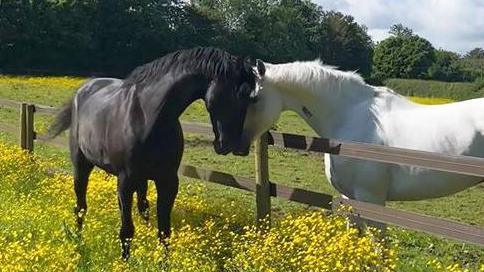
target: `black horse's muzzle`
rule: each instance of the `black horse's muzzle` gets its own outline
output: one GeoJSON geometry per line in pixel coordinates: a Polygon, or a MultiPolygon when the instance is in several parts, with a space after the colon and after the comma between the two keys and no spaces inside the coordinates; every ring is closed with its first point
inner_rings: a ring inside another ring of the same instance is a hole
{"type": "Polygon", "coordinates": [[[213,141],[213,144],[215,152],[219,155],[226,155],[233,151],[232,144],[231,145],[228,141],[218,140],[217,139],[213,141]]]}
{"type": "Polygon", "coordinates": [[[233,151],[233,154],[237,156],[246,156],[249,154],[251,142],[250,142],[249,138],[244,135],[242,135],[241,139],[237,145],[235,147],[233,151]]]}

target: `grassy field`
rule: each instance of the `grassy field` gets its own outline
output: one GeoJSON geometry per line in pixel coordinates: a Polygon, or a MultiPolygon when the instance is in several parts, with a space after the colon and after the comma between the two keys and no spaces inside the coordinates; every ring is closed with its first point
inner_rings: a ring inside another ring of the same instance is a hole
{"type": "MultiPolygon", "coordinates": [[[[435,259],[444,264],[458,263],[475,271],[478,264],[484,262],[484,250],[467,244],[457,243],[422,234],[395,229],[390,232],[391,241],[398,243],[398,271],[439,271],[426,264],[435,259]]],[[[323,158],[320,154],[299,152],[270,148],[270,175],[272,181],[287,185],[336,194],[334,190],[325,179],[322,166],[323,158]]],[[[73,94],[76,85],[80,84],[84,79],[62,78],[49,79],[0,77],[0,98],[37,103],[46,105],[59,106],[73,94]]],[[[426,201],[389,203],[389,206],[457,220],[463,222],[484,226],[484,199],[481,195],[484,191],[482,185],[448,197],[426,201]]],[[[186,151],[183,159],[184,163],[231,173],[242,176],[252,177],[254,172],[253,157],[218,156],[212,153],[209,138],[193,135],[186,135],[186,151]]],[[[208,213],[216,215],[229,203],[235,203],[235,210],[244,211],[243,218],[253,218],[254,202],[251,194],[207,183],[196,193],[213,207],[208,213]]],[[[18,118],[19,114],[17,110],[0,108],[0,130],[7,131],[0,136],[4,142],[17,142],[18,118]]],[[[275,127],[281,131],[313,135],[315,133],[293,113],[284,113],[280,121],[275,127]]],[[[65,148],[53,145],[47,145],[38,143],[35,152],[45,158],[53,158],[58,166],[69,169],[68,154],[65,148]]],[[[310,209],[309,207],[274,199],[273,211],[277,217],[290,213],[296,213],[310,209]]],[[[194,103],[185,113],[181,119],[189,121],[208,122],[203,103],[194,103]]],[[[43,131],[52,117],[36,115],[36,126],[38,130],[43,131]]],[[[186,193],[188,184],[200,184],[200,182],[182,178],[182,190],[186,193]]],[[[416,97],[413,101],[429,103],[446,103],[450,100],[426,101],[416,97]]],[[[179,219],[187,215],[176,209],[175,216],[179,219]]],[[[105,224],[118,224],[116,220],[105,224]]],[[[111,218],[117,219],[117,214],[111,218]]],[[[179,223],[173,227],[180,227],[179,223]]]]}
{"type": "Polygon", "coordinates": [[[428,80],[404,79],[389,79],[385,81],[385,85],[391,88],[402,95],[409,96],[441,98],[446,98],[454,100],[463,100],[475,98],[484,97],[484,88],[474,83],[466,82],[458,82],[452,83],[428,80]]]}

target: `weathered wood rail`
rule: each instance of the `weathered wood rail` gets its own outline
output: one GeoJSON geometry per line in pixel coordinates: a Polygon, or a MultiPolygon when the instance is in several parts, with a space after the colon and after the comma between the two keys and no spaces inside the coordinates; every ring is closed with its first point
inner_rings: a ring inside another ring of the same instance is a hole
{"type": "MultiPolygon", "coordinates": [[[[343,205],[348,205],[352,207],[348,214],[355,217],[359,217],[383,223],[394,225],[413,230],[420,231],[448,238],[484,246],[484,229],[452,221],[352,200],[336,198],[328,194],[290,187],[278,184],[269,180],[269,162],[267,154],[268,145],[299,150],[326,153],[358,159],[370,160],[379,162],[413,166],[454,173],[484,177],[484,159],[474,157],[449,155],[382,146],[363,143],[349,142],[282,133],[271,131],[256,141],[255,155],[256,171],[256,180],[187,165],[182,165],[179,170],[180,174],[187,177],[198,179],[256,193],[257,220],[270,216],[270,197],[278,197],[297,202],[326,209],[331,209],[343,205]]],[[[0,107],[21,108],[21,136],[20,143],[23,148],[33,152],[35,138],[42,142],[44,137],[37,136],[34,130],[34,113],[52,114],[57,112],[56,108],[45,106],[35,105],[0,99],[0,107]]],[[[185,133],[191,133],[209,135],[213,134],[211,126],[205,124],[189,123],[183,123],[182,127],[185,133]]]]}

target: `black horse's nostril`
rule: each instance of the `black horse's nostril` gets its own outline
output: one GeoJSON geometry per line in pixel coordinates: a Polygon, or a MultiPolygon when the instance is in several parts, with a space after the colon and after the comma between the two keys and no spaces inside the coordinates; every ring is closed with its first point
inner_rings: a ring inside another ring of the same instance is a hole
{"type": "Polygon", "coordinates": [[[239,150],[233,151],[233,154],[237,156],[247,156],[249,154],[249,150],[248,149],[246,150],[239,150]]]}
{"type": "Polygon", "coordinates": [[[233,154],[239,156],[246,156],[249,154],[251,142],[247,136],[248,135],[242,135],[239,142],[238,143],[233,149],[233,154]]]}
{"type": "Polygon", "coordinates": [[[214,149],[217,154],[222,155],[226,155],[231,152],[232,149],[230,144],[227,144],[227,143],[223,141],[219,141],[215,140],[213,143],[214,149]]]}

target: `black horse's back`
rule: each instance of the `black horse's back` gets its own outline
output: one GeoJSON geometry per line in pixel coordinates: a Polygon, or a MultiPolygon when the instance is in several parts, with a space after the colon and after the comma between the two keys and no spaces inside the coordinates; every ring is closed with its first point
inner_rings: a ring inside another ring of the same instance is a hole
{"type": "Polygon", "coordinates": [[[54,121],[51,125],[48,130],[48,138],[51,139],[56,137],[66,130],[70,128],[72,120],[72,113],[75,100],[79,101],[79,94],[85,95],[84,99],[89,95],[97,91],[98,90],[110,85],[119,79],[105,78],[95,78],[97,79],[92,79],[85,82],[69,100],[68,100],[57,114],[54,121]]]}

